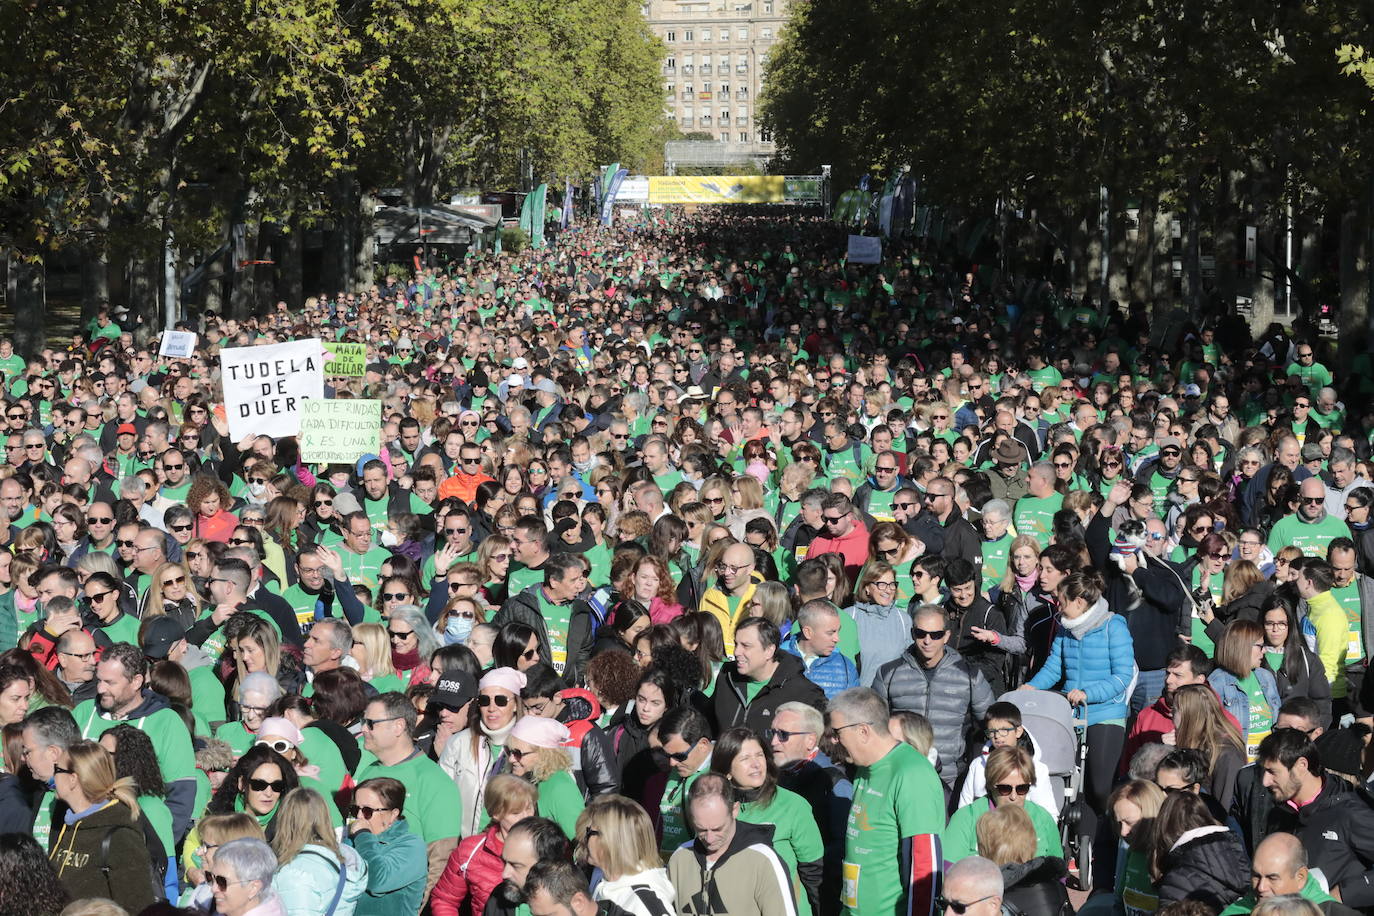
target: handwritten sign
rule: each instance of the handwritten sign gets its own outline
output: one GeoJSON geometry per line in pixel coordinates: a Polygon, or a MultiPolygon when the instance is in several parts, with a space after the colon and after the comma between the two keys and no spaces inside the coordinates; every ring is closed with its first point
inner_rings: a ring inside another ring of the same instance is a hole
{"type": "Polygon", "coordinates": [[[270,345],[226,349],[221,351],[221,377],[231,437],[236,442],[251,434],[267,435],[272,437],[295,436],[300,432],[300,411],[306,399],[323,399],[323,363],[325,355],[318,338],[270,345]]]}
{"type": "Polygon", "coordinates": [[[882,245],[881,238],[855,235],[848,235],[847,261],[852,264],[880,264],[882,253],[882,245]]]}
{"type": "Polygon", "coordinates": [[[169,330],[163,333],[158,355],[175,358],[191,357],[198,339],[197,333],[169,330]]]}
{"type": "Polygon", "coordinates": [[[381,401],[374,399],[344,400],[309,399],[302,404],[300,450],[304,461],[324,464],[337,463],[352,465],[364,454],[379,454],[381,450],[381,401]]]}
{"type": "Polygon", "coordinates": [[[324,368],[326,374],[332,376],[362,377],[365,373],[366,355],[364,343],[325,342],[323,345],[329,356],[324,368]]]}

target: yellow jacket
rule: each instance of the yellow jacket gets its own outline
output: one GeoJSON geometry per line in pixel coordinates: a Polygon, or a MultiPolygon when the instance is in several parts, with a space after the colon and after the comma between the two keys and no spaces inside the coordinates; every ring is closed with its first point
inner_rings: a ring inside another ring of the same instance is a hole
{"type": "Polygon", "coordinates": [[[747,615],[747,609],[756,589],[757,584],[764,581],[762,575],[755,571],[751,574],[751,583],[739,602],[733,618],[729,610],[729,604],[726,593],[718,587],[713,586],[704,592],[699,605],[699,610],[714,615],[720,623],[724,638],[725,653],[727,658],[733,658],[735,628],[739,621],[747,615]]]}

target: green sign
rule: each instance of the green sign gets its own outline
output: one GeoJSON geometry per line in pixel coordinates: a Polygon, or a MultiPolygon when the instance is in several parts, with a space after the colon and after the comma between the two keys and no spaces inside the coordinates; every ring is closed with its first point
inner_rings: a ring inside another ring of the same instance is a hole
{"type": "Polygon", "coordinates": [[[330,356],[324,367],[325,375],[361,377],[365,374],[366,355],[364,343],[326,342],[322,344],[330,356]]]}
{"type": "Polygon", "coordinates": [[[374,399],[345,400],[310,398],[303,400],[300,415],[300,440],[301,454],[304,461],[324,464],[337,463],[352,465],[365,454],[380,454],[381,438],[381,401],[374,399]]]}

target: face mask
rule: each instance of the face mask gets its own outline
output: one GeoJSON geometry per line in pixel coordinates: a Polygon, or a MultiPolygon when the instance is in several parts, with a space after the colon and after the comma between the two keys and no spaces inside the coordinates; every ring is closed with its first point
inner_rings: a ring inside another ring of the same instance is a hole
{"type": "Polygon", "coordinates": [[[401,541],[394,532],[388,529],[381,532],[380,539],[381,545],[387,547],[396,547],[401,541]]]}
{"type": "Polygon", "coordinates": [[[445,629],[446,635],[456,643],[465,643],[474,626],[474,619],[455,615],[449,619],[445,629]]]}
{"type": "Polygon", "coordinates": [[[248,488],[251,495],[255,497],[260,497],[265,494],[267,488],[265,484],[255,483],[254,484],[250,484],[248,488]]]}
{"type": "Polygon", "coordinates": [[[595,467],[596,461],[595,457],[583,462],[574,462],[573,467],[579,474],[584,475],[590,472],[595,467]]]}

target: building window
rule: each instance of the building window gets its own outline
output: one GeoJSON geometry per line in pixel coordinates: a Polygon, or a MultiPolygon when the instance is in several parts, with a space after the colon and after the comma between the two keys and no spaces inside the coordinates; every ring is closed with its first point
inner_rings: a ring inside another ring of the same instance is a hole
{"type": "Polygon", "coordinates": [[[676,85],[673,83],[667,83],[666,86],[666,92],[669,96],[675,94],[676,90],[676,85]]]}
{"type": "Polygon", "coordinates": [[[738,135],[739,142],[744,143],[749,143],[749,132],[740,132],[738,135]]]}
{"type": "Polygon", "coordinates": [[[719,138],[721,142],[728,143],[730,139],[730,135],[728,131],[719,133],[719,138]]]}
{"type": "Polygon", "coordinates": [[[665,58],[665,67],[667,70],[671,70],[675,69],[676,65],[676,58],[672,57],[665,58]]]}
{"type": "Polygon", "coordinates": [[[712,83],[708,82],[702,84],[702,93],[710,94],[713,90],[712,83]]]}
{"type": "Polygon", "coordinates": [[[709,63],[703,63],[700,68],[701,75],[710,75],[712,72],[712,65],[709,63]]]}
{"type": "Polygon", "coordinates": [[[693,65],[689,63],[685,63],[681,68],[684,75],[693,75],[695,69],[693,65]]]}
{"type": "Polygon", "coordinates": [[[742,27],[738,29],[738,40],[743,41],[747,41],[749,37],[749,31],[747,27],[742,27]]]}
{"type": "Polygon", "coordinates": [[[684,30],[684,41],[689,42],[693,42],[695,39],[693,30],[684,30]]]}
{"type": "Polygon", "coordinates": [[[773,30],[770,28],[762,28],[760,32],[760,38],[764,40],[771,40],[773,37],[773,30]]]}
{"type": "Polygon", "coordinates": [[[676,41],[676,32],[670,30],[665,33],[665,42],[672,43],[676,41]]]}
{"type": "Polygon", "coordinates": [[[766,129],[761,129],[759,133],[759,140],[762,142],[771,142],[771,132],[766,129]]]}
{"type": "Polygon", "coordinates": [[[720,113],[720,119],[722,124],[728,124],[730,117],[730,113],[728,109],[722,109],[720,113]]]}
{"type": "Polygon", "coordinates": [[[712,29],[701,29],[700,40],[704,42],[708,42],[712,40],[712,29]]]}

